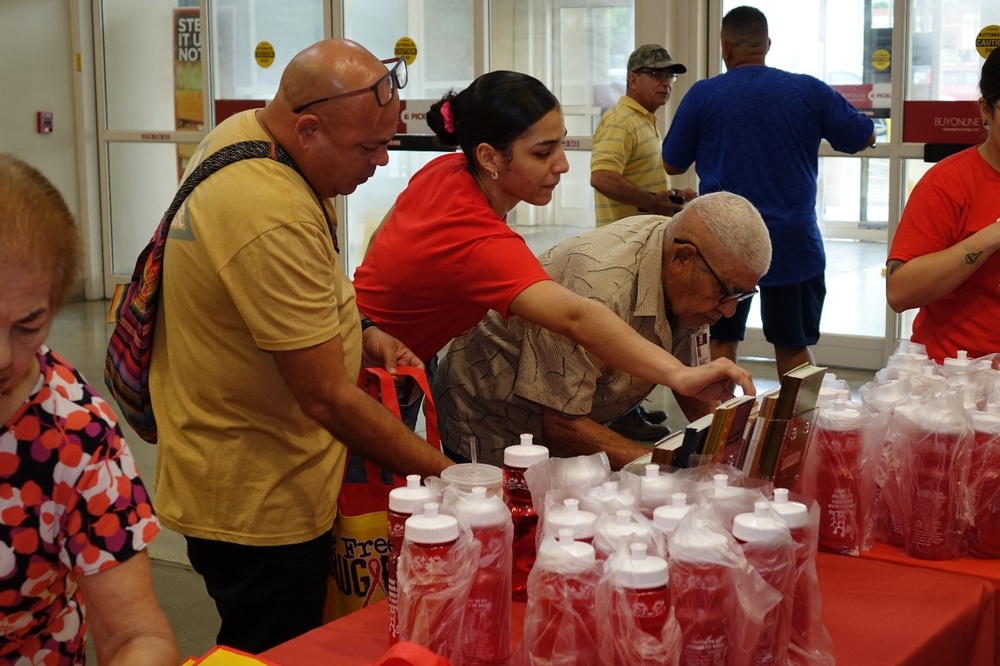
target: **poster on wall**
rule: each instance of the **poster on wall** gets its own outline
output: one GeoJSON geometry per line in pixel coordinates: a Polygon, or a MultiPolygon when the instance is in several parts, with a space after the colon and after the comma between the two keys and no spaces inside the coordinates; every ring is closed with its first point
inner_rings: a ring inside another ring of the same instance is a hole
{"type": "MultiPolygon", "coordinates": [[[[174,48],[175,130],[200,131],[204,129],[203,95],[202,84],[202,43],[199,7],[174,8],[173,18],[174,24],[174,48]]],[[[182,143],[177,145],[178,167],[178,179],[182,177],[188,161],[198,145],[193,143],[182,143]]]]}

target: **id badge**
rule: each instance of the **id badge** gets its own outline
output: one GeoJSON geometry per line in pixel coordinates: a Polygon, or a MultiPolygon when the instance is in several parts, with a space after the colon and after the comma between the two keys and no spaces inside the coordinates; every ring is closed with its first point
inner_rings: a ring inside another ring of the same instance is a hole
{"type": "Polygon", "coordinates": [[[697,367],[708,363],[712,360],[709,342],[709,333],[707,329],[697,333],[691,337],[692,351],[691,357],[695,359],[697,367]]]}

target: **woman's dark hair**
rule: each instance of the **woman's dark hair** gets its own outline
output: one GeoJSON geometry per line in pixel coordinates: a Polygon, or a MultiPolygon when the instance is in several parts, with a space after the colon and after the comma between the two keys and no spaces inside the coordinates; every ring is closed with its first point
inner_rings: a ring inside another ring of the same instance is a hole
{"type": "Polygon", "coordinates": [[[458,93],[451,91],[431,107],[427,115],[427,123],[444,145],[460,147],[467,159],[470,171],[475,171],[476,165],[475,148],[485,142],[504,155],[507,160],[511,159],[511,145],[545,115],[559,106],[558,100],[540,81],[529,75],[510,71],[495,71],[480,76],[464,90],[458,93]],[[450,116],[450,122],[446,123],[445,116],[450,116]],[[443,114],[441,108],[448,105],[443,114]]]}
{"type": "Polygon", "coordinates": [[[981,95],[986,103],[991,106],[996,107],[1000,101],[1000,48],[994,48],[983,64],[979,86],[981,95]]]}

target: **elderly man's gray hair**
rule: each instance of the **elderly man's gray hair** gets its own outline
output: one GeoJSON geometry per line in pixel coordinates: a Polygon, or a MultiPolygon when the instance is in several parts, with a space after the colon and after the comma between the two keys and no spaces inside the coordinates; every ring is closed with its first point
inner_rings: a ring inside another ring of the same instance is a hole
{"type": "Polygon", "coordinates": [[[751,271],[760,275],[765,274],[771,262],[771,245],[768,231],[762,218],[757,210],[745,197],[729,192],[716,192],[700,196],[687,203],[683,210],[673,218],[678,221],[692,214],[696,214],[707,230],[715,236],[736,261],[751,271]]]}

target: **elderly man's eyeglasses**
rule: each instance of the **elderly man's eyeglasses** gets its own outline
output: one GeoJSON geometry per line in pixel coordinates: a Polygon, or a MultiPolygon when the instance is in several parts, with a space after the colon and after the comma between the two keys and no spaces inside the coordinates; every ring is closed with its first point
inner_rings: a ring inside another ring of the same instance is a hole
{"type": "Polygon", "coordinates": [[[705,266],[713,277],[717,282],[721,291],[722,295],[719,299],[719,304],[723,304],[735,301],[740,302],[749,298],[758,293],[758,289],[754,288],[749,291],[741,291],[725,284],[711,266],[698,247],[692,241],[679,238],[674,238],[675,244],[689,245],[693,247],[705,266]]]}
{"type": "Polygon", "coordinates": [[[644,74],[652,78],[658,82],[668,81],[672,83],[677,81],[678,76],[676,73],[668,71],[664,69],[653,69],[643,68],[634,71],[640,74],[644,74]]]}
{"type": "Polygon", "coordinates": [[[361,95],[371,91],[380,107],[385,106],[391,102],[395,91],[405,87],[408,80],[406,63],[404,58],[380,60],[385,64],[393,64],[387,73],[376,81],[373,85],[363,88],[321,98],[303,104],[292,109],[293,113],[298,114],[314,104],[348,97],[361,95]]]}

